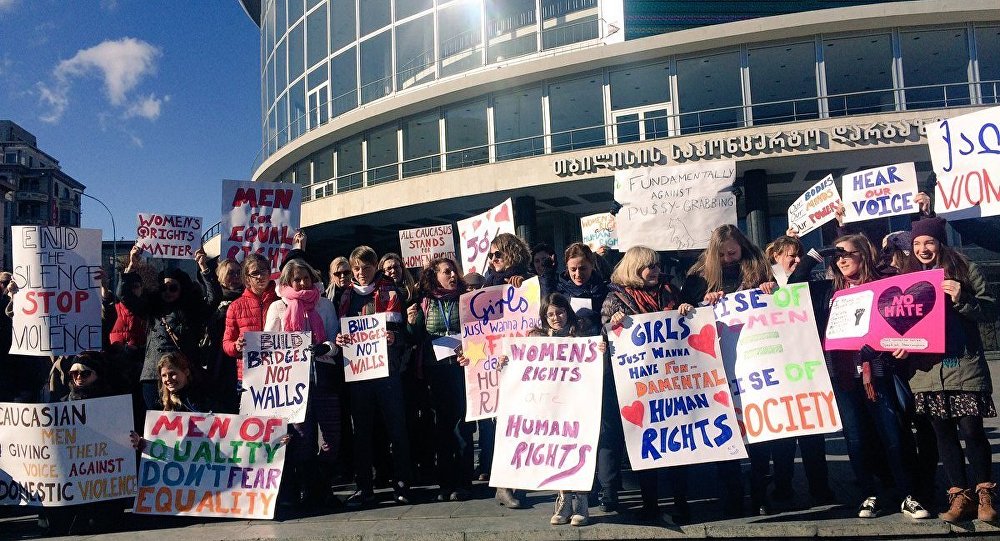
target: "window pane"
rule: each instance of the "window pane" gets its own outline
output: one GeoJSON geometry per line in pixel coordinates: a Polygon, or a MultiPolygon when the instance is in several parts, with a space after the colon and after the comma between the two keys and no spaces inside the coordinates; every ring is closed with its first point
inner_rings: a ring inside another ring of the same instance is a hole
{"type": "Polygon", "coordinates": [[[310,160],[304,160],[298,163],[297,163],[294,169],[295,173],[294,182],[300,185],[306,185],[312,183],[311,174],[311,165],[310,160]]]}
{"type": "Polygon", "coordinates": [[[265,43],[264,46],[266,54],[270,55],[274,47],[275,42],[274,31],[274,9],[268,9],[263,19],[263,24],[264,28],[263,33],[265,43]]]}
{"type": "Polygon", "coordinates": [[[906,109],[937,108],[970,104],[968,71],[970,59],[968,48],[968,38],[965,29],[945,29],[900,33],[900,41],[906,104],[906,109]],[[913,87],[948,84],[929,88],[913,88],[913,87]]]}
{"type": "Polygon", "coordinates": [[[310,14],[307,18],[307,66],[312,66],[324,59],[328,56],[327,31],[327,15],[325,9],[318,9],[310,14]]]}
{"type": "Polygon", "coordinates": [[[313,176],[314,183],[322,182],[331,179],[334,175],[332,153],[332,149],[326,149],[313,155],[312,159],[313,167],[313,176]]]}
{"type": "Polygon", "coordinates": [[[444,77],[482,66],[482,51],[481,12],[479,2],[471,1],[464,1],[445,9],[438,11],[439,52],[441,61],[440,74],[444,77]]]}
{"type": "Polygon", "coordinates": [[[489,62],[499,62],[524,55],[533,53],[537,51],[537,34],[536,30],[537,20],[534,0],[487,0],[486,8],[489,62]]]}
{"type": "Polygon", "coordinates": [[[815,43],[800,43],[763,48],[752,49],[748,52],[752,103],[785,102],[766,105],[754,105],[753,110],[753,124],[766,124],[818,118],[817,86],[815,73],[816,65],[815,43]]]}
{"type": "Polygon", "coordinates": [[[330,0],[331,4],[330,32],[331,36],[331,52],[337,51],[356,40],[356,23],[355,0],[330,0]]]}
{"type": "Polygon", "coordinates": [[[449,169],[485,163],[489,161],[487,110],[487,104],[486,99],[474,102],[458,105],[445,110],[445,141],[448,152],[447,157],[447,165],[449,169]]]}
{"type": "Polygon", "coordinates": [[[307,0],[306,6],[306,10],[312,9],[312,8],[324,0],[307,0]]]}
{"type": "Polygon", "coordinates": [[[284,94],[279,98],[277,112],[278,131],[277,144],[277,149],[282,147],[289,141],[289,128],[287,112],[288,108],[288,95],[284,94]]]}
{"type": "Polygon", "coordinates": [[[304,71],[304,34],[303,25],[300,23],[289,31],[288,40],[288,60],[289,82],[295,81],[304,71]]]}
{"type": "Polygon", "coordinates": [[[310,91],[328,80],[327,71],[327,65],[324,63],[311,71],[307,76],[307,87],[310,91]]]}
{"type": "Polygon", "coordinates": [[[287,0],[287,11],[289,24],[294,25],[297,20],[302,17],[304,10],[303,0],[287,0]]]}
{"type": "Polygon", "coordinates": [[[616,130],[617,144],[636,142],[640,140],[639,114],[637,113],[618,115],[615,122],[616,130]]]}
{"type": "Polygon", "coordinates": [[[304,85],[304,80],[300,80],[291,87],[289,91],[289,119],[291,124],[290,137],[292,139],[296,138],[306,131],[307,121],[305,117],[306,111],[306,107],[304,85]]]}
{"type": "Polygon", "coordinates": [[[560,19],[555,19],[555,24],[543,22],[542,45],[544,50],[596,39],[600,36],[600,25],[597,13],[581,18],[575,19],[569,22],[564,22],[560,19]]]}
{"type": "Polygon", "coordinates": [[[439,120],[438,113],[434,112],[404,121],[402,128],[403,132],[403,177],[438,171],[440,167],[439,145],[439,120]]]}
{"type": "Polygon", "coordinates": [[[429,81],[434,79],[434,40],[433,15],[428,15],[397,27],[396,36],[397,88],[402,89],[429,81]]]}
{"type": "Polygon", "coordinates": [[[602,78],[599,73],[584,78],[550,84],[548,88],[549,97],[550,127],[552,134],[552,151],[554,152],[605,145],[604,112],[602,90],[602,78]]]}
{"type": "Polygon", "coordinates": [[[379,35],[365,41],[361,45],[361,96],[363,104],[389,95],[393,91],[391,48],[391,32],[387,31],[379,35]]]}
{"type": "Polygon", "coordinates": [[[982,81],[981,90],[984,103],[998,103],[1000,99],[1000,26],[992,27],[976,28],[975,32],[979,71],[979,80],[982,81]]]}
{"type": "Polygon", "coordinates": [[[276,51],[275,57],[276,93],[281,94],[287,85],[286,62],[286,41],[282,40],[279,44],[276,51]]]}
{"type": "Polygon", "coordinates": [[[333,102],[333,115],[337,116],[358,107],[357,95],[356,49],[353,47],[334,57],[331,63],[331,78],[333,102]]]}
{"type": "Polygon", "coordinates": [[[669,72],[667,64],[656,64],[656,65],[632,67],[620,70],[612,71],[610,75],[611,97],[612,109],[625,109],[638,107],[670,101],[669,72]]]}
{"type": "Polygon", "coordinates": [[[742,98],[742,89],[740,73],[739,52],[732,52],[705,57],[677,60],[678,97],[682,133],[693,133],[735,128],[743,125],[742,98]]]}
{"type": "Polygon", "coordinates": [[[433,0],[395,0],[395,16],[397,21],[404,19],[419,12],[429,9],[433,6],[433,0]]]}
{"type": "Polygon", "coordinates": [[[358,188],[362,186],[362,138],[359,136],[341,142],[337,152],[337,188],[338,192],[358,188]]]}
{"type": "Polygon", "coordinates": [[[285,32],[287,28],[286,11],[285,0],[275,0],[276,35],[276,39],[280,38],[285,32]]]}
{"type": "Polygon", "coordinates": [[[510,159],[540,154],[544,152],[542,117],[541,86],[499,95],[494,98],[494,117],[496,149],[497,160],[510,159]]]}
{"type": "Polygon", "coordinates": [[[893,88],[892,71],[892,49],[889,35],[873,35],[845,38],[829,39],[824,41],[823,47],[829,108],[831,116],[841,116],[847,114],[861,114],[896,110],[895,99],[891,91],[879,92],[893,88]]]}
{"type": "Polygon", "coordinates": [[[362,0],[360,3],[360,19],[361,35],[363,36],[389,25],[391,22],[391,11],[390,0],[362,0]]]}
{"type": "Polygon", "coordinates": [[[597,0],[541,0],[541,6],[543,19],[548,19],[563,16],[578,11],[594,8],[596,8],[598,4],[597,0]]]}
{"type": "Polygon", "coordinates": [[[367,164],[369,185],[389,180],[394,180],[398,178],[397,128],[394,124],[370,132],[367,141],[367,149],[368,159],[367,164]]]}

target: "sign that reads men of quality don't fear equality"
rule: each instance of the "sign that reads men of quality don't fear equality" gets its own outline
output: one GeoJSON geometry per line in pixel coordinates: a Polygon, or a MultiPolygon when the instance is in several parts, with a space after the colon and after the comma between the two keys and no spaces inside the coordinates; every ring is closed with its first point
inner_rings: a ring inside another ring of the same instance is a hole
{"type": "Polygon", "coordinates": [[[136,234],[136,244],[142,248],[145,254],[155,258],[176,259],[192,259],[201,245],[202,218],[197,217],[145,213],[139,213],[136,234]]]}
{"type": "Polygon", "coordinates": [[[949,220],[955,220],[1000,214],[1000,107],[992,107],[927,125],[927,139],[937,183],[935,188],[934,209],[937,214],[949,220]]]}
{"type": "Polygon", "coordinates": [[[223,180],[221,236],[221,257],[242,262],[247,253],[259,253],[271,262],[271,270],[276,272],[285,255],[292,249],[294,235],[300,226],[301,196],[300,188],[296,184],[223,180]]]}
{"type": "Polygon", "coordinates": [[[915,213],[919,210],[915,200],[918,190],[915,168],[913,162],[909,162],[855,172],[842,177],[842,191],[845,210],[844,222],[849,223],[915,213]]]}
{"type": "Polygon", "coordinates": [[[311,343],[311,332],[293,333],[263,332],[245,332],[244,336],[246,341],[243,353],[242,385],[244,390],[241,394],[240,413],[246,415],[264,415],[283,418],[291,423],[305,422],[306,408],[308,403],[311,361],[311,354],[307,348],[311,343]]]}

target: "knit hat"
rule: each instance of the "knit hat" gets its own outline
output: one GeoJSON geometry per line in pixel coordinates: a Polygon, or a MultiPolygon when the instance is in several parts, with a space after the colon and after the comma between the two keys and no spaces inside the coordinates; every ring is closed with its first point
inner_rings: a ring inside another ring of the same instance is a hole
{"type": "Polygon", "coordinates": [[[473,289],[477,289],[483,286],[485,279],[482,274],[473,272],[465,275],[463,279],[467,286],[473,289]]]}
{"type": "Polygon", "coordinates": [[[945,219],[938,217],[932,217],[919,220],[912,223],[911,228],[912,240],[920,236],[930,236],[942,244],[947,245],[947,238],[945,226],[947,222],[945,219]]]}

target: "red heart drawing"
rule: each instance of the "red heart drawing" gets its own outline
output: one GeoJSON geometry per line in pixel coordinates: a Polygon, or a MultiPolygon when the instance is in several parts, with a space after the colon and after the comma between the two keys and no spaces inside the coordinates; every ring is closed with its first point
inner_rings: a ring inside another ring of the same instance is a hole
{"type": "Polygon", "coordinates": [[[612,330],[616,337],[620,337],[620,335],[624,327],[624,326],[620,324],[613,327],[612,330]]]}
{"type": "Polygon", "coordinates": [[[712,356],[714,358],[716,357],[715,348],[716,333],[714,325],[706,324],[698,334],[692,334],[688,339],[689,346],[696,350],[712,356]]]}
{"type": "Polygon", "coordinates": [[[625,406],[621,408],[622,417],[631,423],[641,428],[643,426],[644,412],[644,407],[641,401],[636,400],[629,406],[625,406]]]}
{"type": "Polygon", "coordinates": [[[728,407],[730,405],[728,392],[723,391],[719,391],[713,395],[713,398],[716,402],[728,407]]]}
{"type": "Polygon", "coordinates": [[[482,224],[482,220],[474,220],[473,224],[473,231],[475,231],[479,229],[482,224]]]}
{"type": "Polygon", "coordinates": [[[500,210],[493,221],[497,222],[510,221],[509,211],[507,205],[503,205],[500,210]]]}

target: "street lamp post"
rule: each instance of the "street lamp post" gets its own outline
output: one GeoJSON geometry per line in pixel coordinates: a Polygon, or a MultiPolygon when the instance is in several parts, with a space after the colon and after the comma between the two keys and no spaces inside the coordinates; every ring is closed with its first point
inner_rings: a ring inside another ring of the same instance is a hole
{"type": "Polygon", "coordinates": [[[108,213],[111,220],[113,239],[113,261],[112,268],[111,285],[112,291],[116,291],[117,259],[118,252],[117,249],[117,239],[116,228],[113,214],[103,201],[78,189],[74,189],[75,192],[80,195],[91,199],[98,202],[108,213]]]}

